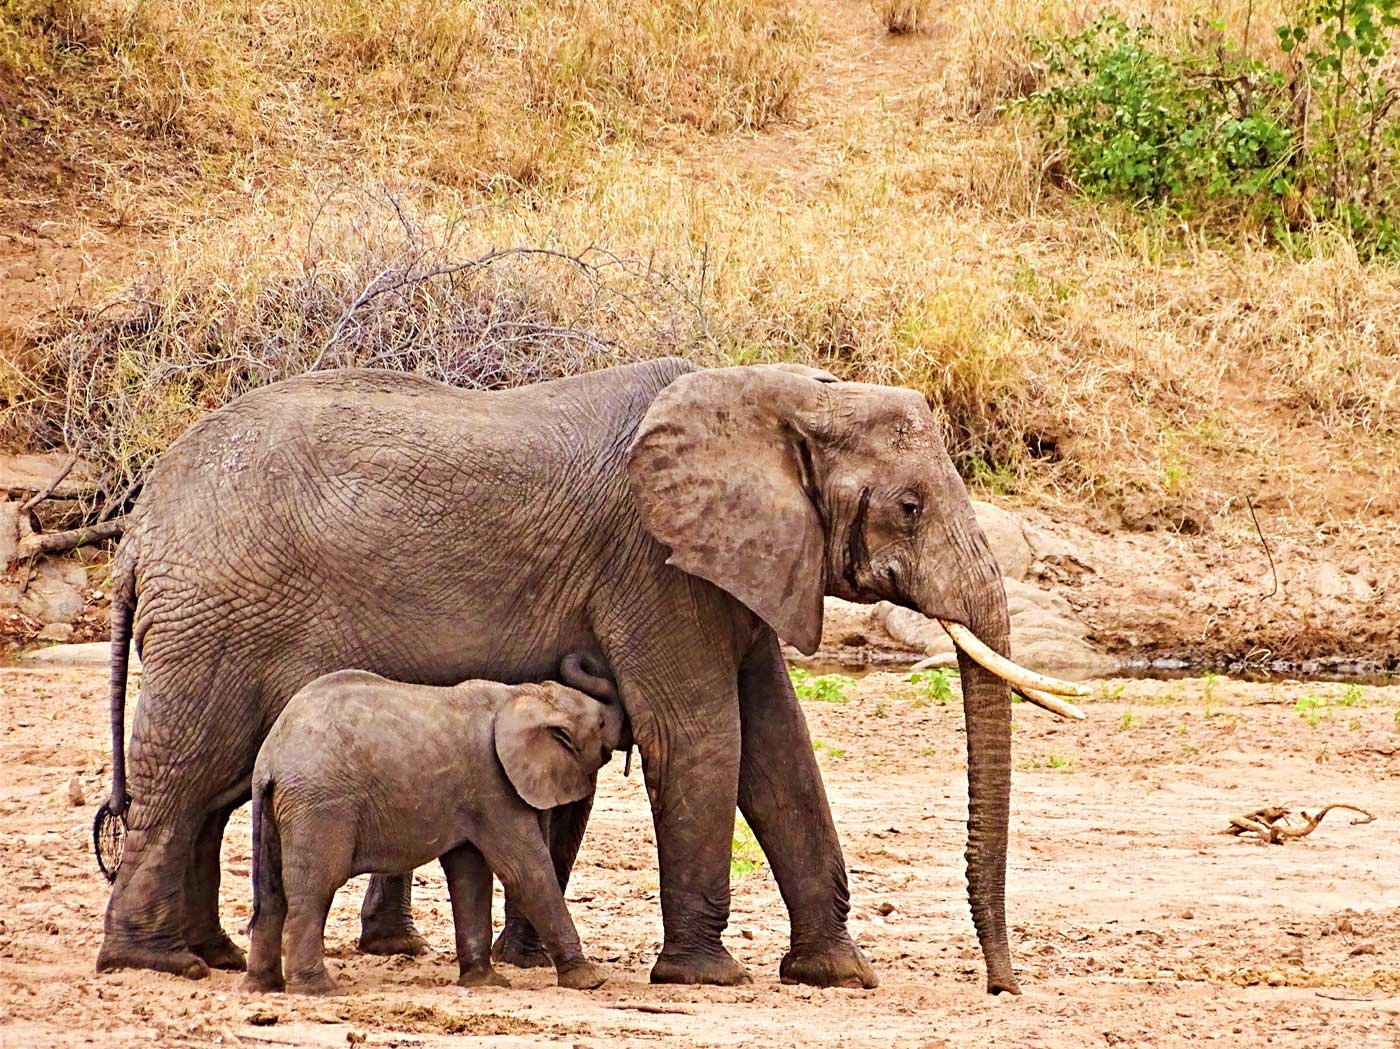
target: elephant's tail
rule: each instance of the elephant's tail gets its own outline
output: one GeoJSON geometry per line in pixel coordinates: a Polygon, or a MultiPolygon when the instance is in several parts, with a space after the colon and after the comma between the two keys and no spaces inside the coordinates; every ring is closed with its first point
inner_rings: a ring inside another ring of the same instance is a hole
{"type": "Polygon", "coordinates": [[[252,857],[253,907],[248,926],[249,931],[256,925],[261,910],[270,894],[281,892],[281,858],[280,835],[270,808],[274,783],[270,779],[254,783],[252,798],[252,857]]]}
{"type": "Polygon", "coordinates": [[[99,807],[94,822],[94,849],[99,868],[110,882],[115,880],[120,864],[126,824],[126,813],[131,801],[126,784],[125,753],[125,705],[129,665],[129,655],[136,601],[133,545],[128,542],[118,554],[112,581],[111,630],[111,663],[109,709],[113,745],[112,788],[109,799],[99,807]]]}

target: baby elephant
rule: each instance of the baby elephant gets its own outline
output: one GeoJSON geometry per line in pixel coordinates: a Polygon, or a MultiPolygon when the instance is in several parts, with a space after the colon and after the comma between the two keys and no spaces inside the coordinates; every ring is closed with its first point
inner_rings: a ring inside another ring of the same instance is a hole
{"type": "Polygon", "coordinates": [[[557,683],[515,685],[473,680],[449,688],[399,684],[365,671],[342,671],[319,678],[294,695],[262,745],[252,779],[254,904],[245,989],[321,994],[336,990],[323,961],[324,926],[334,893],[351,877],[360,873],[404,874],[439,857],[450,889],[461,985],[507,985],[490,963],[493,871],[537,930],[565,988],[591,989],[605,982],[606,972],[586,959],[563,897],[541,828],[539,811],[581,799],[593,793],[597,771],[622,744],[626,718],[610,682],[583,671],[578,656],[569,656],[560,676],[601,693],[600,699],[557,683]]]}

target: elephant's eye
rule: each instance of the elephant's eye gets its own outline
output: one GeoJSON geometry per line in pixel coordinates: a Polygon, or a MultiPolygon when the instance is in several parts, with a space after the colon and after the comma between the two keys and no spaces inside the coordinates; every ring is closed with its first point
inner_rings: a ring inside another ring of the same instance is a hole
{"type": "Polygon", "coordinates": [[[917,517],[920,511],[920,504],[915,500],[907,497],[900,502],[900,509],[906,518],[913,518],[917,517]]]}

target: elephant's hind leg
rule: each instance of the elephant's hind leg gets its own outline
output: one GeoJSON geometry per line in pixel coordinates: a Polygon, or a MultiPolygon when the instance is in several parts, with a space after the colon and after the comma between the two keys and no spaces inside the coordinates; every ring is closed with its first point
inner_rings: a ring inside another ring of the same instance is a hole
{"type": "Polygon", "coordinates": [[[185,889],[186,939],[192,951],[214,969],[243,970],[246,964],[245,952],[234,943],[221,926],[218,911],[218,901],[221,878],[220,855],[223,834],[231,813],[247,800],[245,796],[212,812],[207,816],[195,842],[193,860],[188,870],[185,889]]]}
{"type": "Polygon", "coordinates": [[[200,979],[208,974],[208,964],[189,947],[191,906],[200,914],[201,939],[208,940],[206,925],[216,926],[217,879],[210,888],[206,868],[216,861],[224,817],[215,815],[251,769],[257,750],[256,723],[247,715],[255,700],[245,693],[215,693],[209,681],[191,681],[183,676],[171,681],[162,672],[160,654],[148,651],[147,671],[131,734],[128,767],[132,801],[123,859],[107,906],[103,942],[96,964],[98,972],[127,968],[153,969],[200,979]],[[193,882],[201,886],[199,899],[189,901],[187,889],[193,882]],[[196,860],[196,841],[201,841],[204,863],[196,860]],[[203,696],[219,695],[218,702],[200,703],[203,696]]]}

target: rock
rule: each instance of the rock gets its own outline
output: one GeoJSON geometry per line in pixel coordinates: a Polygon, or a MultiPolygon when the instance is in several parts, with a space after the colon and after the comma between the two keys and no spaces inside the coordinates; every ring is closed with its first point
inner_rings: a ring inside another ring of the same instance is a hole
{"type": "Polygon", "coordinates": [[[66,642],[70,640],[74,632],[74,627],[68,623],[51,623],[43,628],[38,634],[36,639],[43,641],[66,642]]]}
{"type": "Polygon", "coordinates": [[[70,807],[82,807],[85,803],[85,797],[78,776],[75,775],[70,778],[67,788],[67,801],[70,807]]]}
{"type": "Polygon", "coordinates": [[[86,586],[86,573],[82,565],[68,560],[47,558],[39,561],[34,575],[19,602],[19,612],[45,623],[69,623],[76,619],[84,607],[82,592],[86,586]]]}
{"type": "MultiPolygon", "coordinates": [[[[28,651],[20,656],[20,661],[27,665],[62,667],[107,667],[110,662],[110,646],[106,641],[80,644],[64,644],[28,651]]],[[[129,670],[133,675],[140,672],[140,660],[132,648],[129,652],[129,670]]]]}
{"type": "MultiPolygon", "coordinates": [[[[61,472],[69,460],[69,453],[62,451],[39,453],[13,454],[0,454],[0,490],[9,490],[26,498],[46,489],[53,478],[61,472]]],[[[60,499],[84,499],[96,495],[98,471],[89,464],[79,460],[52,492],[52,497],[60,499]]]]}
{"type": "Polygon", "coordinates": [[[973,505],[976,516],[1001,571],[1005,577],[1022,581],[1030,570],[1035,558],[1032,548],[1025,535],[1019,518],[1013,513],[988,503],[975,501],[973,505]]]}
{"type": "MultiPolygon", "coordinates": [[[[1011,622],[1011,645],[1014,658],[1028,668],[1072,679],[1108,676],[1118,668],[1118,660],[1101,652],[1087,640],[1087,629],[1062,597],[1022,582],[1006,578],[1005,585],[1011,622]]],[[[951,657],[956,651],[946,632],[935,622],[911,610],[883,603],[877,606],[882,615],[885,632],[899,644],[930,657],[951,657]]]]}

